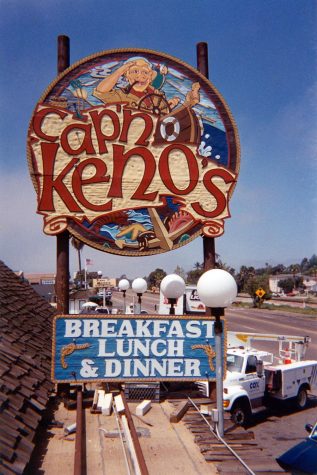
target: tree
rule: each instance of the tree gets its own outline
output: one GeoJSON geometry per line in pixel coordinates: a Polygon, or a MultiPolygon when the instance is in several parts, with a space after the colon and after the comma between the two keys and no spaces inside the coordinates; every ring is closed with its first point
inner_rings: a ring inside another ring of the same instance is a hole
{"type": "Polygon", "coordinates": [[[193,269],[187,273],[187,282],[190,284],[196,285],[199,279],[203,273],[205,271],[202,269],[193,269]]]}
{"type": "Polygon", "coordinates": [[[287,267],[288,272],[292,273],[295,278],[295,274],[300,272],[301,268],[300,270],[300,265],[298,264],[292,264],[288,266],[288,269],[287,267]]]}
{"type": "Polygon", "coordinates": [[[295,290],[296,289],[305,289],[306,286],[304,285],[303,278],[302,276],[295,276],[294,281],[295,290]]]}
{"type": "Polygon", "coordinates": [[[175,268],[174,273],[178,275],[183,278],[183,279],[186,283],[186,274],[183,268],[178,265],[177,264],[176,270],[175,268]]]}
{"type": "Polygon", "coordinates": [[[286,278],[288,279],[283,279],[279,281],[278,282],[278,287],[280,287],[284,292],[285,293],[289,293],[293,291],[294,287],[294,279],[290,278],[286,278]]]}
{"type": "Polygon", "coordinates": [[[238,292],[247,292],[247,291],[246,287],[249,280],[255,276],[255,271],[254,267],[241,266],[240,271],[237,276],[236,279],[237,284],[238,288],[238,292]]]}
{"type": "Polygon", "coordinates": [[[219,258],[216,263],[215,267],[226,271],[230,273],[230,274],[234,276],[235,274],[235,269],[231,267],[225,263],[219,258]]]}
{"type": "Polygon", "coordinates": [[[311,258],[309,260],[309,266],[312,267],[316,267],[317,265],[317,255],[315,254],[313,254],[311,258]]]}
{"type": "Polygon", "coordinates": [[[250,295],[253,300],[255,308],[257,306],[261,306],[262,300],[262,299],[257,296],[256,291],[261,288],[265,291],[265,293],[264,298],[270,294],[269,285],[269,279],[267,275],[257,276],[253,275],[255,276],[250,276],[245,285],[245,289],[244,290],[250,295]]]}
{"type": "MultiPolygon", "coordinates": [[[[89,286],[91,287],[93,283],[93,279],[98,279],[99,275],[98,276],[98,272],[94,271],[95,272],[87,272],[86,275],[86,280],[88,288],[89,286]]],[[[79,273],[79,271],[76,273],[74,281],[75,281],[76,285],[78,281],[83,282],[85,279],[85,271],[83,268],[79,273]]]]}
{"type": "Polygon", "coordinates": [[[72,237],[71,239],[71,243],[75,250],[76,248],[78,255],[78,268],[79,272],[78,272],[80,280],[80,288],[82,288],[83,280],[82,270],[81,263],[81,251],[84,246],[84,243],[75,237],[72,237]]]}
{"type": "Polygon", "coordinates": [[[309,261],[307,257],[303,258],[300,265],[301,269],[302,274],[303,273],[307,272],[310,266],[309,261]]]}
{"type": "Polygon", "coordinates": [[[285,272],[286,268],[283,264],[279,264],[277,265],[273,267],[272,266],[271,273],[274,275],[281,274],[285,272]]]}
{"type": "Polygon", "coordinates": [[[313,266],[309,268],[308,273],[310,275],[316,278],[317,276],[317,266],[313,266]]]}
{"type": "Polygon", "coordinates": [[[149,287],[159,287],[160,284],[163,279],[167,274],[166,273],[163,269],[157,268],[149,274],[147,280],[149,287]]]}

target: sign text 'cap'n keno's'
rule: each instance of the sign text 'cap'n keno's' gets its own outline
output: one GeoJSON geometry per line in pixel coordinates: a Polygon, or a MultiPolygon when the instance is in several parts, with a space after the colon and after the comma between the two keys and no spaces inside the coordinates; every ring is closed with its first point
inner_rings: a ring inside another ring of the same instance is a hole
{"type": "Polygon", "coordinates": [[[31,121],[28,134],[28,160],[33,183],[38,197],[38,213],[44,216],[44,232],[53,236],[67,229],[71,234],[92,247],[108,252],[133,256],[154,254],[178,248],[200,235],[219,237],[224,231],[224,219],[230,216],[229,203],[239,172],[239,143],[236,128],[230,111],[216,88],[197,70],[179,60],[164,54],[142,49],[123,49],[103,52],[83,59],[66,70],[50,85],[36,106],[31,121]]]}

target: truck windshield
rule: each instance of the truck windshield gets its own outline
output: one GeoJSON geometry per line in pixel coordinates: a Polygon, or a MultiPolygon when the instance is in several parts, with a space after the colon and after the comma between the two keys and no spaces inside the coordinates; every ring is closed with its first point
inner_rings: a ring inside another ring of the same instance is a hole
{"type": "Polygon", "coordinates": [[[227,370],[233,372],[241,372],[243,363],[243,357],[239,356],[240,355],[227,354],[227,370]]]}

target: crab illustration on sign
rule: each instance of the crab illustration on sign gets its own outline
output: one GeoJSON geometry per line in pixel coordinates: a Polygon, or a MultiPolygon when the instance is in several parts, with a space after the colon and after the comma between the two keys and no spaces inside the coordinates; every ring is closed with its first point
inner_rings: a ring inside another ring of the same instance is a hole
{"type": "Polygon", "coordinates": [[[91,246],[108,252],[133,256],[159,253],[180,247],[200,235],[219,237],[224,231],[224,220],[230,216],[229,201],[236,183],[239,170],[239,144],[236,128],[230,112],[221,95],[209,81],[192,67],[167,55],[148,50],[127,49],[107,51],[86,58],[70,67],[51,84],[36,106],[30,124],[28,135],[28,158],[31,177],[38,196],[38,213],[44,216],[44,232],[53,236],[67,229],[74,236],[91,246]]]}

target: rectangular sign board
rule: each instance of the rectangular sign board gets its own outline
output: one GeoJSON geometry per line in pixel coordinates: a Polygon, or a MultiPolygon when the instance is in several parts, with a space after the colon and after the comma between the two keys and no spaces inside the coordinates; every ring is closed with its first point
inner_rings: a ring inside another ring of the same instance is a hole
{"type": "MultiPolygon", "coordinates": [[[[95,382],[154,381],[181,381],[216,380],[214,319],[204,316],[178,316],[138,315],[129,316],[125,315],[61,315],[54,318],[53,331],[52,379],[55,383],[68,382],[95,382]]],[[[224,362],[226,338],[226,329],[222,335],[222,358],[224,362]]]]}
{"type": "Polygon", "coordinates": [[[99,279],[93,279],[93,287],[96,288],[102,288],[115,287],[116,285],[116,279],[109,279],[101,278],[99,279]]]}

